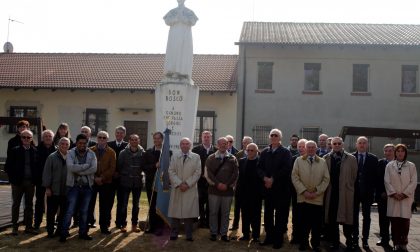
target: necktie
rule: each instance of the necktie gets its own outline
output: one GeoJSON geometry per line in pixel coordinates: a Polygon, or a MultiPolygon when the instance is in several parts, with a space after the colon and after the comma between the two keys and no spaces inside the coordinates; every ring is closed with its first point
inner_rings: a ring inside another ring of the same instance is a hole
{"type": "Polygon", "coordinates": [[[185,153],[183,159],[183,164],[184,164],[187,157],[187,155],[185,153]]]}
{"type": "Polygon", "coordinates": [[[309,158],[310,163],[312,164],[313,162],[313,157],[311,155],[309,158]]]}
{"type": "Polygon", "coordinates": [[[118,149],[119,148],[121,144],[119,142],[117,145],[118,149]]]}
{"type": "Polygon", "coordinates": [[[364,164],[363,159],[363,155],[361,154],[359,154],[359,157],[358,168],[361,169],[363,168],[363,162],[364,164]]]}

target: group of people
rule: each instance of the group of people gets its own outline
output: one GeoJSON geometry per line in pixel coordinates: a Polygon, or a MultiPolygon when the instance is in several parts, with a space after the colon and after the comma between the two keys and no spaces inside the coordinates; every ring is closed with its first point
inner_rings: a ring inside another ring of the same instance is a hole
{"type": "MultiPolygon", "coordinates": [[[[99,131],[96,136],[97,142],[91,140],[91,129],[87,126],[82,127],[74,142],[70,138],[69,125],[61,122],[55,134],[52,130],[46,129],[41,134],[41,142],[35,147],[28,121],[23,120],[18,122],[16,136],[9,140],[8,145],[5,169],[12,187],[12,235],[18,235],[19,229],[19,211],[22,197],[25,197],[24,217],[25,233],[38,234],[45,210],[44,206],[45,196],[47,197],[46,226],[49,238],[58,237],[61,242],[65,242],[68,236],[71,223],[75,227],[79,227],[79,239],[90,240],[89,228],[96,228],[95,207],[99,194],[99,226],[102,234],[110,234],[111,216],[115,196],[117,196],[117,207],[115,225],[123,232],[127,232],[127,209],[130,193],[132,193],[131,232],[140,232],[138,221],[140,198],[145,174],[147,197],[151,201],[154,174],[159,164],[159,158],[163,140],[163,134],[159,132],[154,134],[154,147],[145,151],[141,146],[139,136],[135,134],[129,135],[129,142],[124,141],[126,130],[124,126],[118,126],[115,130],[115,140],[109,142],[109,134],[105,131],[99,131]],[[36,195],[35,208],[35,215],[33,211],[33,199],[36,195]]],[[[157,232],[164,226],[154,211],[150,216],[150,223],[148,232],[157,232]]]]}
{"type": "MultiPolygon", "coordinates": [[[[340,137],[329,137],[324,134],[320,135],[317,142],[292,136],[288,147],[282,145],[282,132],[278,129],[271,129],[269,136],[269,145],[261,150],[248,135],[243,138],[240,151],[233,146],[234,138],[230,135],[217,139],[217,146],[213,145],[211,131],[204,131],[201,135],[201,144],[193,147],[190,139],[182,138],[179,144],[181,152],[172,153],[168,172],[171,188],[168,215],[171,221],[170,240],[177,240],[181,223],[185,224],[186,240],[193,241],[193,223],[198,220],[200,228],[209,228],[211,241],[231,241],[228,235],[230,210],[234,198],[234,217],[231,230],[237,230],[242,219],[242,236],[239,240],[257,242],[263,246],[271,245],[275,249],[282,248],[289,218],[289,209],[292,204],[292,237],[290,243],[299,244],[299,250],[320,251],[320,240],[322,236],[331,243],[331,249],[338,249],[340,242],[339,225],[342,225],[347,249],[353,250],[359,247],[359,213],[361,208],[363,219],[361,240],[363,248],[368,249],[372,202],[378,202],[378,208],[381,240],[376,245],[389,247],[390,237],[396,250],[406,252],[412,205],[417,182],[416,166],[407,159],[408,150],[404,144],[384,146],[384,158],[380,160],[368,150],[368,138],[361,136],[356,141],[356,152],[350,154],[344,150],[343,141],[340,137]],[[262,208],[264,203],[265,240],[260,242],[262,208]],[[391,222],[391,236],[388,231],[391,222]]],[[[127,232],[127,206],[130,193],[132,197],[131,232],[141,232],[138,226],[139,202],[144,180],[149,203],[148,226],[146,233],[161,235],[165,223],[156,213],[156,193],[154,183],[164,136],[160,131],[153,134],[154,147],[145,150],[141,147],[139,135],[129,135],[129,142],[125,142],[126,130],[122,125],[115,128],[115,141],[109,141],[109,134],[105,131],[97,132],[97,143],[91,140],[89,127],[83,126],[74,144],[70,138],[68,124],[62,123],[55,134],[50,130],[43,130],[40,144],[36,148],[32,142],[33,135],[26,120],[17,124],[18,134],[9,141],[5,168],[12,186],[13,205],[12,210],[12,234],[17,236],[20,201],[25,195],[24,225],[26,233],[38,233],[44,210],[44,195],[47,195],[47,225],[48,237],[60,237],[60,242],[65,242],[73,218],[73,226],[79,226],[79,239],[92,240],[88,229],[96,226],[94,211],[98,193],[99,195],[99,225],[102,234],[110,234],[111,216],[115,195],[117,199],[115,225],[122,232],[127,232]],[[31,205],[36,194],[35,215],[31,205]]]]}

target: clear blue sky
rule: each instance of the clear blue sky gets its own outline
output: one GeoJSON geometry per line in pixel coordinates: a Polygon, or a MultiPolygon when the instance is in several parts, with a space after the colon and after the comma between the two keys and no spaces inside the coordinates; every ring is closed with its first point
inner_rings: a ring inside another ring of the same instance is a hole
{"type": "MultiPolygon", "coordinates": [[[[131,53],[165,53],[168,29],[162,18],[169,10],[177,6],[177,0],[74,0],[70,1],[54,0],[4,0],[1,5],[0,12],[0,45],[2,46],[7,39],[8,21],[9,17],[24,23],[10,22],[9,41],[13,43],[16,52],[36,52],[131,53]]],[[[305,0],[286,1],[282,0],[186,0],[185,5],[194,11],[200,19],[193,29],[194,53],[225,54],[238,54],[238,48],[233,43],[238,41],[243,21],[308,22],[378,23],[420,24],[420,0],[356,0],[348,1],[326,0],[311,1],[305,0]]]]}

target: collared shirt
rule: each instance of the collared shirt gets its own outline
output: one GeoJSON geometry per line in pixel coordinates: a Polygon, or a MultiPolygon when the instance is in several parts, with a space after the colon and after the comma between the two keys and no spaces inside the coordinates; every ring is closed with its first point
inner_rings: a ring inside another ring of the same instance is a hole
{"type": "Polygon", "coordinates": [[[223,159],[224,157],[230,155],[228,154],[231,154],[226,151],[223,153],[222,154],[219,150],[215,153],[215,157],[219,159],[223,159]]]}

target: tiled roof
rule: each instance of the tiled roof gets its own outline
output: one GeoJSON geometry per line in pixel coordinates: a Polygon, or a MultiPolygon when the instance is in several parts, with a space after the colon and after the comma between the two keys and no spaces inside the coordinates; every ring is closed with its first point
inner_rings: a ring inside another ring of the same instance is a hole
{"type": "MultiPolygon", "coordinates": [[[[69,89],[96,89],[119,90],[154,90],[155,86],[160,83],[163,77],[164,54],[84,54],[62,53],[0,53],[0,88],[69,89]]],[[[193,73],[192,78],[201,91],[210,92],[235,92],[237,84],[237,73],[238,55],[194,55],[193,64],[193,73]]]]}
{"type": "Polygon", "coordinates": [[[361,24],[339,23],[306,23],[244,22],[239,42],[236,44],[268,44],[291,45],[351,45],[374,46],[420,46],[420,25],[386,24],[361,24]]]}

